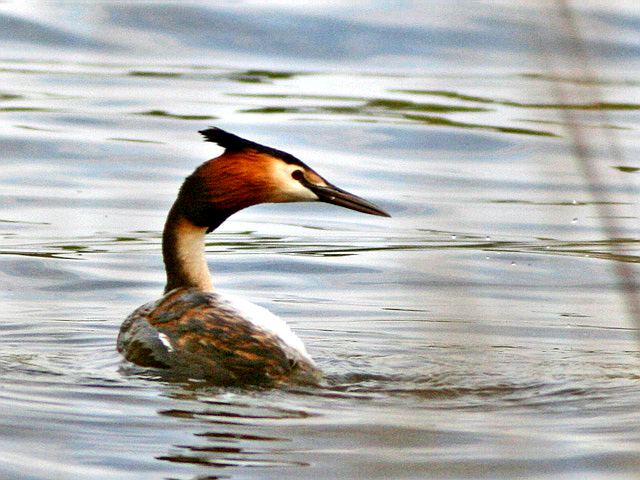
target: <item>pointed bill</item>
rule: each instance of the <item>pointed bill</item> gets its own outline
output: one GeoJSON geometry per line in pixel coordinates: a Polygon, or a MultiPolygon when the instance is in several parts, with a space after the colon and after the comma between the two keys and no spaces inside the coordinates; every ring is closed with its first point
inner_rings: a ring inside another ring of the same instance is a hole
{"type": "Polygon", "coordinates": [[[387,217],[391,217],[388,213],[379,207],[364,199],[332,185],[322,186],[307,183],[307,187],[317,195],[320,201],[336,205],[353,210],[368,214],[387,217]]]}

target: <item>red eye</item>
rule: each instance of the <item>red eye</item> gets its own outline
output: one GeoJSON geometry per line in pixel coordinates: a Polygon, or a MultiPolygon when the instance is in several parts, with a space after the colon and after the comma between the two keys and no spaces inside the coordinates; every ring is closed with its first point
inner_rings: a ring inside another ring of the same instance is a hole
{"type": "Polygon", "coordinates": [[[294,170],[291,175],[293,179],[300,181],[301,180],[304,178],[304,174],[302,170],[294,170]]]}

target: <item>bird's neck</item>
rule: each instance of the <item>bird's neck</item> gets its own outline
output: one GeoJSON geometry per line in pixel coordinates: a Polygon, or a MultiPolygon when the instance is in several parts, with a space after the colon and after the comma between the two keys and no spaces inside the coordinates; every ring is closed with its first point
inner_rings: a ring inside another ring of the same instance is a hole
{"type": "Polygon", "coordinates": [[[208,228],[195,225],[187,217],[182,214],[177,201],[168,215],[163,234],[163,257],[167,278],[165,293],[178,287],[195,288],[204,291],[213,291],[213,286],[205,256],[205,238],[208,228]]]}

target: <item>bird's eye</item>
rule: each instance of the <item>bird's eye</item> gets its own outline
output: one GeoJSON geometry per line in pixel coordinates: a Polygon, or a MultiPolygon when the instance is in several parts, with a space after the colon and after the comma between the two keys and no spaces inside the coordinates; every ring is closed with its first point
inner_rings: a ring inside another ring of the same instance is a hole
{"type": "Polygon", "coordinates": [[[293,179],[300,181],[301,180],[304,178],[304,174],[302,170],[294,170],[291,175],[293,179]]]}

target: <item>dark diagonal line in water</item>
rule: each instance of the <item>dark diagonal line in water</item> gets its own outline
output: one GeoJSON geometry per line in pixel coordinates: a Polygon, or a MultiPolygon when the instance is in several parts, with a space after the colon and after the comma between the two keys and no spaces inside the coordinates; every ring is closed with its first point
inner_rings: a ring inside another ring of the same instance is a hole
{"type": "MultiPolygon", "coordinates": [[[[574,110],[568,108],[561,110],[569,135],[572,140],[571,147],[581,173],[587,182],[591,196],[596,201],[594,206],[602,220],[602,228],[609,239],[622,238],[622,230],[615,218],[615,208],[610,204],[609,191],[600,185],[593,145],[588,134],[580,123],[574,110]]],[[[562,49],[565,57],[577,62],[581,78],[596,79],[577,19],[568,0],[556,0],[557,11],[565,39],[562,49]]],[[[630,316],[635,325],[640,340],[640,298],[635,274],[628,262],[614,262],[613,267],[618,283],[618,288],[622,295],[630,316]]],[[[609,156],[618,165],[624,165],[623,155],[614,133],[611,129],[603,129],[609,156]]],[[[570,104],[573,97],[579,94],[572,85],[556,81],[552,83],[558,104],[570,104]]],[[[597,81],[591,81],[584,88],[593,103],[602,103],[602,92],[597,81]]],[[[601,125],[610,124],[606,110],[598,110],[601,125]]],[[[625,255],[616,243],[611,242],[610,247],[615,255],[625,255]]],[[[546,54],[543,59],[549,60],[546,54]]]]}

